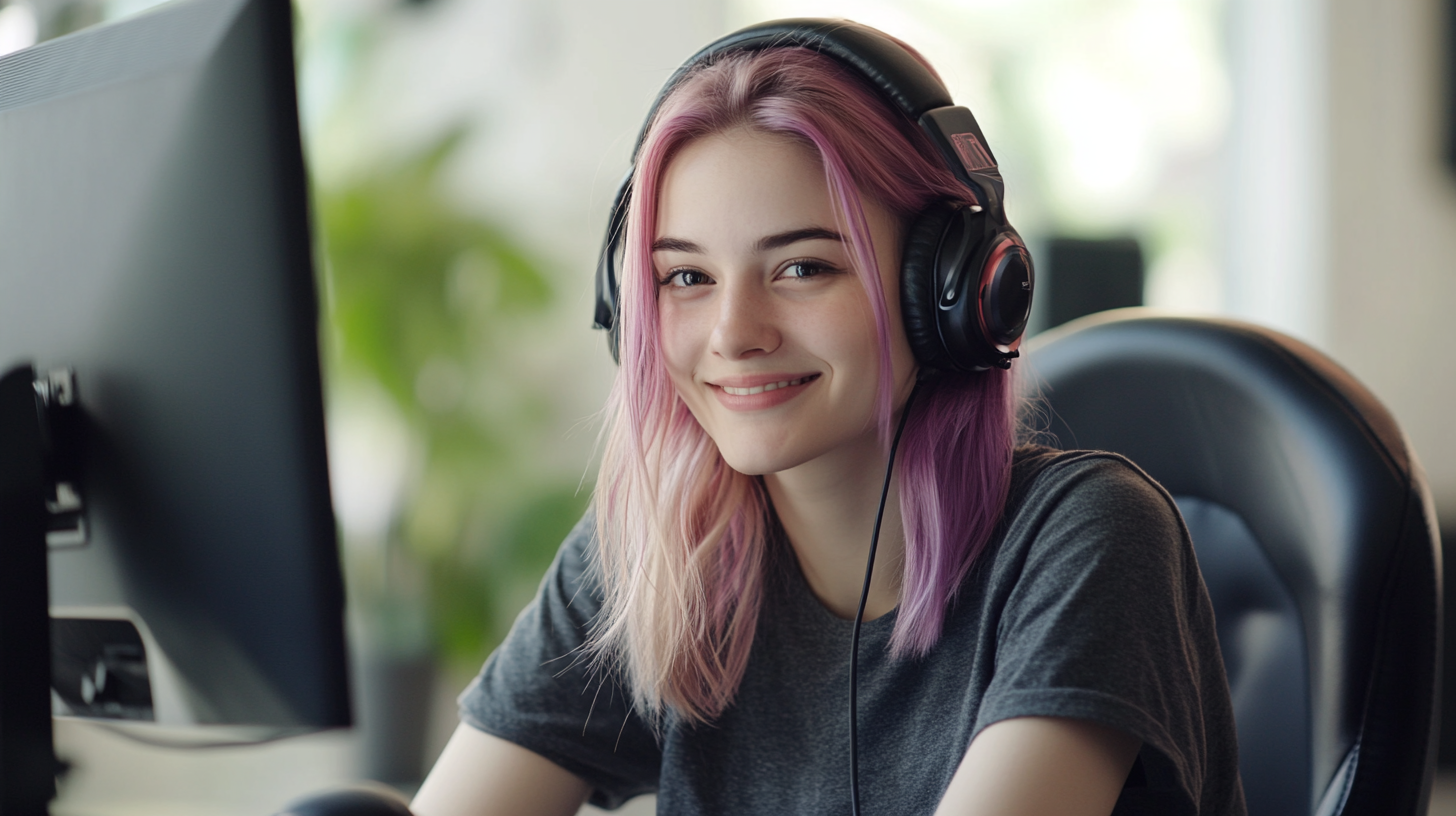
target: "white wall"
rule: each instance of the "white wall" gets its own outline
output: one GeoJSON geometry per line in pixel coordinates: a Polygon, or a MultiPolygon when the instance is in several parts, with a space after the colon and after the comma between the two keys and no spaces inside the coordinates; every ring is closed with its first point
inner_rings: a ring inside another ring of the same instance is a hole
{"type": "Polygon", "coordinates": [[[1454,90],[1442,87],[1442,44],[1442,0],[1329,0],[1327,62],[1329,92],[1327,178],[1328,258],[1326,348],[1374,391],[1396,414],[1425,466],[1446,528],[1456,525],[1456,174],[1439,159],[1443,108],[1454,90]]]}
{"type": "Polygon", "coordinates": [[[1235,104],[1225,149],[1229,164],[1223,187],[1224,237],[1223,243],[1224,309],[1231,315],[1280,330],[1324,347],[1327,308],[1326,261],[1328,226],[1325,163],[1327,137],[1324,0],[1229,0],[1226,9],[1226,43],[1235,104]]]}

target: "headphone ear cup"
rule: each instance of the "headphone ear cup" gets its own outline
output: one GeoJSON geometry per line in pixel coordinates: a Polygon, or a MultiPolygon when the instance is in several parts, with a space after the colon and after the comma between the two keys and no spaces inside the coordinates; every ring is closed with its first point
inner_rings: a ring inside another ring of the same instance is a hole
{"type": "Polygon", "coordinates": [[[942,237],[955,208],[943,202],[937,202],[922,211],[911,224],[907,232],[901,267],[901,307],[904,327],[916,360],[924,367],[943,370],[953,368],[940,333],[937,314],[938,285],[935,272],[936,261],[942,237]]]}

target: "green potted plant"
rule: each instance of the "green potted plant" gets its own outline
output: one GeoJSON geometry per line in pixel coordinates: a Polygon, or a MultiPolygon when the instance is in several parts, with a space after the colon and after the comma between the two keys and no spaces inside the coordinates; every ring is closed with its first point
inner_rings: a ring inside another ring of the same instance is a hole
{"type": "Polygon", "coordinates": [[[372,534],[354,535],[344,516],[346,570],[358,654],[360,715],[365,727],[364,774],[382,781],[408,784],[420,778],[424,729],[438,665],[459,674],[477,665],[505,632],[586,503],[590,490],[534,464],[551,397],[511,367],[510,325],[540,318],[553,300],[552,285],[539,264],[500,229],[451,205],[438,182],[465,133],[457,131],[418,155],[382,167],[343,186],[317,189],[315,215],[322,246],[321,268],[331,418],[348,414],[362,398],[381,404],[388,433],[340,440],[331,427],[331,445],[363,447],[359,457],[335,449],[336,488],[352,476],[337,471],[351,462],[395,447],[391,493],[373,498],[390,506],[365,507],[380,522],[372,534]]]}

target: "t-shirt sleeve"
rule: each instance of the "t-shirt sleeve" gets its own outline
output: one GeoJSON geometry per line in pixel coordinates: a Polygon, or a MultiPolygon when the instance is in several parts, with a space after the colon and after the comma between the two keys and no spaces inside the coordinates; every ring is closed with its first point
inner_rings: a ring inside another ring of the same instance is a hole
{"type": "Polygon", "coordinates": [[[565,540],[531,604],[519,615],[501,646],[488,659],[479,675],[459,698],[462,722],[538,753],[585,780],[592,788],[591,803],[613,809],[634,796],[656,790],[662,756],[652,729],[636,714],[622,684],[596,667],[582,648],[601,603],[600,586],[590,565],[590,550],[594,545],[594,518],[590,510],[565,540]]]}
{"type": "Polygon", "coordinates": [[[1232,750],[1228,745],[1210,751],[1209,736],[1233,733],[1231,708],[1210,605],[1187,533],[1170,497],[1139,469],[1114,454],[1090,454],[1054,465],[1037,478],[1043,482],[1010,524],[1007,540],[1030,541],[1018,557],[999,567],[1020,572],[1000,585],[1010,587],[998,626],[995,674],[981,702],[974,733],[1005,718],[1052,715],[1096,721],[1136,736],[1144,743],[1134,775],[1146,777],[1130,781],[1115,813],[1195,813],[1210,800],[1241,801],[1236,773],[1210,762],[1210,755],[1232,750]]]}

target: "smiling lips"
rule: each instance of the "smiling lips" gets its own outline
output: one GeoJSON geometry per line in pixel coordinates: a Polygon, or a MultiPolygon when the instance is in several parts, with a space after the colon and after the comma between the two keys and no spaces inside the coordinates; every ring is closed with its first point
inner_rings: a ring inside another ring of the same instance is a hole
{"type": "Polygon", "coordinates": [[[729,394],[736,396],[748,396],[774,390],[803,384],[817,375],[811,375],[795,379],[768,383],[751,387],[740,388],[724,385],[720,387],[729,394]]]}
{"type": "Polygon", "coordinates": [[[715,394],[723,405],[732,410],[758,410],[782,404],[797,396],[808,385],[819,378],[818,372],[793,378],[762,381],[765,377],[733,378],[737,384],[711,383],[715,394]]]}

